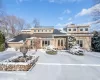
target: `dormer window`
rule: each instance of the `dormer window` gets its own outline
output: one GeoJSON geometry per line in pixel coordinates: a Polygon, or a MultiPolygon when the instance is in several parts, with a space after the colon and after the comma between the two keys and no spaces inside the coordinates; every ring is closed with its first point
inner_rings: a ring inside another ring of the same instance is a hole
{"type": "Polygon", "coordinates": [[[88,28],[85,28],[85,31],[88,31],[88,28]]]}
{"type": "Polygon", "coordinates": [[[71,31],[71,29],[68,30],[71,31]]]}
{"type": "Polygon", "coordinates": [[[80,31],[83,31],[83,29],[80,29],[80,31]]]}

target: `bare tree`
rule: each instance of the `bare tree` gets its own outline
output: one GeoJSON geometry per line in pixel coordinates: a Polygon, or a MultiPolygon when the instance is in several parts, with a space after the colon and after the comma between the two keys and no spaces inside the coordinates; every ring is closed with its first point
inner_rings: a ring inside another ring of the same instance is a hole
{"type": "Polygon", "coordinates": [[[40,27],[40,23],[39,20],[35,19],[34,18],[33,23],[34,27],[36,28],[40,27]]]}
{"type": "Polygon", "coordinates": [[[33,43],[36,50],[36,52],[38,48],[39,50],[40,46],[40,40],[41,39],[38,38],[34,39],[33,43]]]}
{"type": "Polygon", "coordinates": [[[25,29],[24,28],[25,24],[25,20],[20,18],[17,18],[17,21],[18,25],[17,23],[18,29],[19,30],[25,29]]]}

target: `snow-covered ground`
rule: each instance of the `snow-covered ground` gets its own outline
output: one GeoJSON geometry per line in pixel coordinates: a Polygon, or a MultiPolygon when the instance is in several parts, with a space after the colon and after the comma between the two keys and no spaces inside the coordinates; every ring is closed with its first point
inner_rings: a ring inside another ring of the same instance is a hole
{"type": "MultiPolygon", "coordinates": [[[[100,53],[92,52],[85,52],[85,55],[83,56],[78,56],[70,54],[64,51],[58,51],[58,54],[56,55],[49,55],[45,53],[45,50],[41,50],[43,49],[39,50],[37,50],[39,51],[35,53],[34,49],[33,51],[28,51],[29,56],[30,55],[32,54],[40,56],[39,60],[36,65],[31,71],[27,72],[4,72],[0,71],[0,80],[99,80],[100,78],[100,59],[99,57],[100,53]]],[[[8,56],[7,51],[5,51],[6,53],[4,53],[6,57],[6,55],[7,53],[7,56],[8,56]]],[[[21,52],[17,52],[18,55],[21,52]]],[[[10,51],[9,54],[13,54],[14,53],[10,53],[10,51]]],[[[0,57],[1,55],[2,53],[0,53],[0,57]]],[[[11,52],[13,52],[12,50],[11,52]]],[[[3,55],[2,57],[4,57],[3,55]]],[[[1,56],[0,58],[1,60],[1,56]]]]}

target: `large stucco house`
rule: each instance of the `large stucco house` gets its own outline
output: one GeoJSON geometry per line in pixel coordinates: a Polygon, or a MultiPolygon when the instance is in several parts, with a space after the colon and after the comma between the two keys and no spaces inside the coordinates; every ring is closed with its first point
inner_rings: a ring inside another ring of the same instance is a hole
{"type": "Polygon", "coordinates": [[[67,26],[66,25],[65,31],[57,29],[51,28],[52,27],[43,28],[45,27],[37,28],[33,28],[29,30],[23,30],[20,32],[22,33],[16,36],[12,39],[8,41],[8,43],[9,47],[16,48],[20,48],[25,42],[28,46],[32,46],[33,50],[34,48],[34,44],[33,42],[35,38],[38,38],[40,41],[39,45],[40,47],[38,48],[44,48],[50,45],[53,45],[55,49],[67,49],[69,48],[68,43],[69,45],[69,40],[68,40],[70,36],[71,36],[75,37],[76,41],[76,43],[80,45],[82,47],[88,50],[92,49],[91,48],[91,39],[92,35],[93,34],[89,33],[89,30],[90,26],[88,25],[79,25],[71,24],[67,26]]]}

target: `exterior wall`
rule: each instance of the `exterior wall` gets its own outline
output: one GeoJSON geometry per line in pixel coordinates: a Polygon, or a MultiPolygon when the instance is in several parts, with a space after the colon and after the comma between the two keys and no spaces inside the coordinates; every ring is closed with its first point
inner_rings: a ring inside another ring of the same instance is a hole
{"type": "Polygon", "coordinates": [[[53,44],[56,49],[64,49],[65,47],[66,42],[66,38],[55,38],[53,44]],[[63,40],[63,46],[61,46],[61,40],[63,40]],[[58,44],[58,40],[60,40],[60,47],[58,44]]]}
{"type": "Polygon", "coordinates": [[[69,25],[67,28],[67,33],[89,33],[89,29],[89,25],[69,25]],[[86,27],[88,30],[88,31],[85,31],[86,27]],[[80,29],[83,29],[83,31],[80,31],[80,29]],[[71,29],[71,31],[68,30],[71,29]],[[76,29],[76,31],[73,30],[76,29]]]}
{"type": "Polygon", "coordinates": [[[19,49],[23,44],[24,43],[12,42],[8,42],[8,46],[12,48],[14,48],[17,49],[15,48],[19,49]]]}
{"type": "Polygon", "coordinates": [[[77,41],[78,40],[83,40],[83,48],[87,49],[85,50],[90,50],[91,48],[91,37],[75,37],[77,41]]]}

